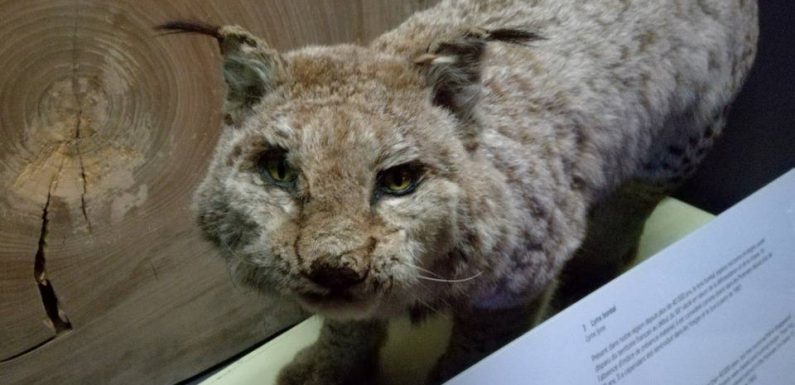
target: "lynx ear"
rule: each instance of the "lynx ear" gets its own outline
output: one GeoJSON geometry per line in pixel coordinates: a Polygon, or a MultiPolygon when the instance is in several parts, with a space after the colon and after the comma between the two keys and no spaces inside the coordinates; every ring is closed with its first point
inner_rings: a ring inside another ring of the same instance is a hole
{"type": "Polygon", "coordinates": [[[472,109],[476,103],[480,92],[481,60],[486,44],[480,40],[466,39],[459,39],[455,41],[442,43],[431,53],[420,56],[414,61],[419,64],[427,64],[426,76],[428,84],[432,90],[433,104],[447,108],[462,120],[468,120],[471,116],[472,109]]]}
{"type": "Polygon", "coordinates": [[[484,30],[475,29],[467,32],[455,39],[438,43],[431,47],[428,53],[415,58],[415,63],[424,66],[427,82],[432,91],[433,99],[433,104],[450,110],[459,120],[463,126],[462,139],[468,144],[472,144],[478,135],[479,131],[476,119],[475,109],[480,96],[481,86],[482,59],[485,52],[487,43],[491,41],[500,41],[509,43],[520,44],[540,38],[535,33],[511,29],[484,30]]]}
{"type": "Polygon", "coordinates": [[[199,33],[215,37],[218,42],[223,58],[222,70],[227,89],[226,97],[224,105],[224,121],[230,125],[239,125],[250,112],[252,107],[256,104],[269,92],[274,89],[277,82],[284,76],[284,62],[278,53],[257,37],[238,26],[229,26],[217,27],[191,22],[172,22],[161,25],[158,29],[173,33],[186,32],[199,33]]]}

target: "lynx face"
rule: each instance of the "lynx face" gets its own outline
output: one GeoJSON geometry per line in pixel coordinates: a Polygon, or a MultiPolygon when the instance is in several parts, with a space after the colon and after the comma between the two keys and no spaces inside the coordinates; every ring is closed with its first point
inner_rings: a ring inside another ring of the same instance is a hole
{"type": "Polygon", "coordinates": [[[433,275],[433,268],[452,252],[460,236],[456,231],[465,194],[460,186],[468,153],[460,137],[460,123],[449,110],[433,101],[438,89],[431,88],[416,64],[402,58],[388,56],[363,48],[348,46],[306,49],[281,56],[270,50],[262,42],[236,28],[220,28],[227,92],[225,129],[208,174],[196,194],[198,221],[206,237],[216,244],[240,282],[266,292],[275,291],[295,298],[310,310],[344,318],[376,316],[405,308],[434,290],[419,278],[433,275]]]}

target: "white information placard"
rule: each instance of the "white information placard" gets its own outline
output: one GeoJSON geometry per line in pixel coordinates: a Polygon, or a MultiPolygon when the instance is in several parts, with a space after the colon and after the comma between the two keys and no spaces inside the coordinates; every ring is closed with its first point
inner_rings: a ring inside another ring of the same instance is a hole
{"type": "Polygon", "coordinates": [[[795,174],[793,170],[724,213],[705,226],[654,256],[449,381],[447,385],[508,385],[529,384],[552,385],[608,385],[623,384],[698,385],[795,384],[795,211],[795,174]]]}

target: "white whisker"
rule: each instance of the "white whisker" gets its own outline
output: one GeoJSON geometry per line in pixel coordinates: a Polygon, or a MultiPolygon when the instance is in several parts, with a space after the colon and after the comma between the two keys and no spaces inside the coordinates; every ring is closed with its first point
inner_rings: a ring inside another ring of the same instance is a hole
{"type": "Polygon", "coordinates": [[[417,296],[414,296],[415,301],[416,301],[433,312],[434,313],[440,316],[445,316],[445,314],[436,308],[435,308],[428,303],[422,300],[417,296]]]}
{"type": "Polygon", "coordinates": [[[397,261],[401,263],[418,270],[435,276],[436,277],[430,277],[419,274],[418,273],[417,278],[424,280],[433,282],[450,283],[459,283],[469,281],[478,278],[483,272],[478,272],[472,276],[466,278],[456,279],[448,279],[430,270],[424,268],[405,261],[397,261]]]}
{"type": "Polygon", "coordinates": [[[478,278],[483,272],[479,272],[469,277],[458,279],[445,279],[429,277],[419,275],[416,276],[421,279],[434,282],[451,283],[459,283],[469,281],[478,278]]]}
{"type": "Polygon", "coordinates": [[[416,269],[420,271],[434,275],[434,276],[439,278],[443,278],[443,277],[436,273],[432,271],[413,264],[408,262],[402,261],[398,261],[408,266],[416,269]]]}

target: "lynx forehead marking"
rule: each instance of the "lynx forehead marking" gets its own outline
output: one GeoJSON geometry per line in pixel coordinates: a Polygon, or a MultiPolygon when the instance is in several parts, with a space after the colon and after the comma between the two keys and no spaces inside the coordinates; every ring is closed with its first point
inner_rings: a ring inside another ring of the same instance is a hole
{"type": "Polygon", "coordinates": [[[338,94],[346,87],[361,91],[365,88],[372,87],[379,83],[391,91],[409,90],[416,92],[423,83],[416,71],[412,71],[410,63],[385,57],[379,58],[380,54],[365,51],[361,47],[347,46],[340,46],[332,48],[312,48],[290,56],[288,70],[294,81],[293,87],[297,89],[325,89],[338,94]]]}

